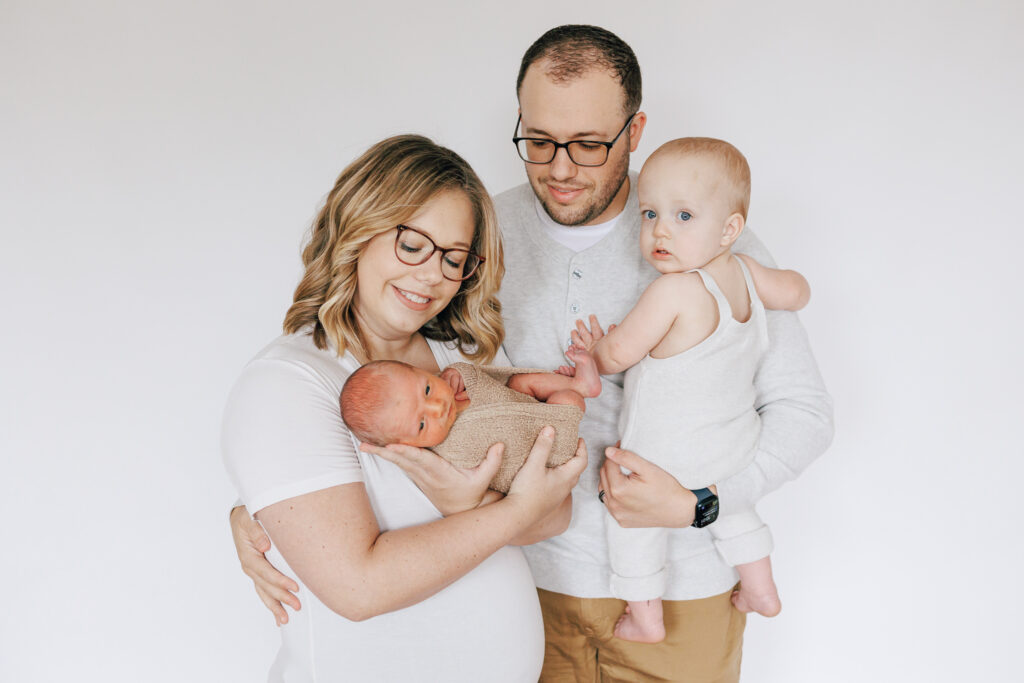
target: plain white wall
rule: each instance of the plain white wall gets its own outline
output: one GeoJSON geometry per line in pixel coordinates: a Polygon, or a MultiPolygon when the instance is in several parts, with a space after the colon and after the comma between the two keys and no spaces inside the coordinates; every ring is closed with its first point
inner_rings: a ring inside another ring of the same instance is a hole
{"type": "Polygon", "coordinates": [[[1011,681],[1022,598],[1018,490],[1022,467],[1021,250],[1020,222],[1024,13],[1017,2],[641,2],[397,3],[127,2],[5,2],[0,3],[0,278],[3,306],[0,448],[0,681],[262,681],[278,640],[274,624],[239,571],[225,521],[233,494],[218,456],[219,419],[226,392],[245,361],[277,332],[298,276],[300,239],[342,166],[375,140],[399,132],[420,131],[464,154],[495,193],[524,180],[509,139],[515,119],[514,81],[522,51],[546,29],[562,23],[597,23],[633,45],[643,68],[648,124],[634,168],[662,141],[685,134],[731,139],[747,154],[754,172],[751,224],[780,262],[806,272],[815,294],[803,318],[836,405],[837,438],[827,455],[761,506],[776,536],[775,567],[785,607],[777,619],[750,618],[744,654],[744,681],[1011,681]]]}

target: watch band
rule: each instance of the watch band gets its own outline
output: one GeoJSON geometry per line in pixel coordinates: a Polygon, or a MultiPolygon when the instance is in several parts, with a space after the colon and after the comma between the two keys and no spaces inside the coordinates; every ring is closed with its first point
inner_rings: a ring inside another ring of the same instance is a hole
{"type": "Polygon", "coordinates": [[[702,488],[700,489],[696,489],[692,491],[697,497],[697,504],[699,505],[716,496],[709,488],[702,488]]]}
{"type": "Polygon", "coordinates": [[[695,517],[692,526],[698,528],[702,528],[716,521],[718,514],[718,496],[707,488],[702,488],[693,490],[697,500],[695,507],[695,517]]]}

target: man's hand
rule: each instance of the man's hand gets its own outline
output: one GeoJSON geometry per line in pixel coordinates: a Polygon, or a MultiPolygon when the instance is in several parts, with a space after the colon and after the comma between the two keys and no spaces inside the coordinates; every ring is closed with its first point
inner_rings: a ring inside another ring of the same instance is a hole
{"type": "Polygon", "coordinates": [[[604,502],[610,513],[623,528],[652,527],[683,528],[693,524],[697,499],[693,493],[679,484],[675,478],[666,471],[632,452],[615,447],[608,447],[605,452],[606,459],[600,471],[601,490],[605,491],[604,502]],[[622,472],[620,466],[632,471],[627,475],[622,472]]]}
{"type": "Polygon", "coordinates": [[[444,516],[450,515],[477,507],[482,503],[489,484],[497,473],[504,451],[504,445],[499,443],[490,446],[483,461],[474,468],[463,469],[454,466],[430,450],[399,444],[392,444],[387,447],[380,447],[364,442],[360,447],[362,451],[372,453],[399,466],[444,516]]]}
{"type": "Polygon", "coordinates": [[[243,505],[232,509],[230,516],[230,524],[235,547],[244,573],[252,579],[256,592],[265,605],[274,615],[278,626],[288,623],[288,615],[282,604],[286,604],[297,611],[301,608],[300,600],[293,594],[299,591],[299,586],[295,581],[280,572],[266,559],[265,554],[271,548],[271,542],[260,524],[251,518],[243,505]]]}

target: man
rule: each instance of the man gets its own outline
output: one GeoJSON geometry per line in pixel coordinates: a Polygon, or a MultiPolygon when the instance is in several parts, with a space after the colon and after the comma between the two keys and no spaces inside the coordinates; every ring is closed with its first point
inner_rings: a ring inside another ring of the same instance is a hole
{"type": "MultiPolygon", "coordinates": [[[[629,173],[629,154],[638,148],[647,118],[641,111],[641,73],[632,50],[615,35],[594,26],[560,26],[544,34],[524,53],[517,84],[520,109],[515,141],[530,181],[495,198],[506,252],[506,273],[500,294],[506,330],[505,349],[515,366],[554,367],[564,363],[563,354],[576,320],[593,313],[604,323],[621,320],[657,274],[642,258],[638,245],[640,223],[635,174],[629,173]]],[[[745,616],[733,607],[730,597],[738,577],[721,559],[706,530],[692,528],[699,497],[638,455],[616,449],[617,421],[622,399],[622,376],[606,378],[600,398],[590,400],[581,432],[593,457],[574,492],[573,521],[566,533],[525,549],[537,583],[545,622],[546,652],[542,681],[647,680],[717,681],[738,679],[745,616]],[[672,527],[665,608],[666,639],[659,644],[638,644],[611,637],[623,603],[611,598],[602,501],[622,525],[672,527]],[[626,478],[618,464],[634,472],[626,478]],[[613,457],[602,465],[601,452],[613,457]]],[[[752,503],[797,474],[826,448],[832,435],[831,405],[796,315],[773,311],[768,317],[772,343],[756,380],[763,430],[753,464],[716,486],[723,510],[752,503]]],[[[770,256],[748,229],[735,248],[769,264],[770,256]]]]}

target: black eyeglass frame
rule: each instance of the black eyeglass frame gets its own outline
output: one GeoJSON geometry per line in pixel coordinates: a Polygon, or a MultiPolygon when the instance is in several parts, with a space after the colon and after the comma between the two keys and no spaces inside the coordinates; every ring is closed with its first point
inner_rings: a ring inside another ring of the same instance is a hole
{"type": "Polygon", "coordinates": [[[559,149],[564,148],[570,160],[577,166],[590,167],[600,167],[606,163],[612,148],[621,136],[625,132],[636,115],[636,112],[628,118],[624,125],[611,141],[589,140],[572,140],[563,143],[547,138],[523,137],[514,136],[519,129],[521,121],[521,112],[515,124],[513,142],[521,159],[526,163],[542,165],[552,163],[557,155],[559,149]],[[577,162],[572,156],[569,146],[578,143],[603,145],[606,151],[604,160],[599,164],[585,164],[577,162]],[[548,161],[535,161],[525,158],[519,148],[519,142],[524,140],[548,143],[553,144],[553,151],[551,157],[548,161]]]}
{"type": "Polygon", "coordinates": [[[429,261],[436,252],[440,252],[442,261],[448,253],[460,253],[475,257],[477,261],[473,268],[461,278],[452,278],[446,274],[442,263],[440,270],[443,277],[449,281],[460,282],[467,280],[474,274],[481,264],[485,262],[486,258],[469,249],[459,248],[444,248],[438,247],[431,237],[419,230],[399,223],[396,227],[396,235],[394,247],[396,257],[402,264],[413,266],[420,265],[429,261]],[[399,249],[399,245],[403,231],[411,231],[423,237],[433,248],[425,258],[416,262],[409,262],[402,257],[399,249]]]}

